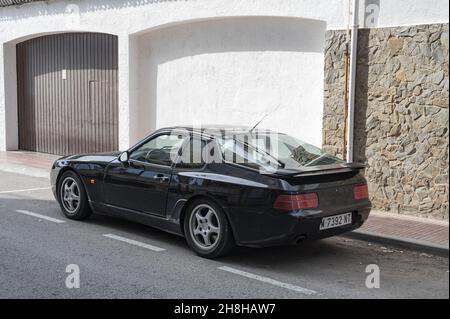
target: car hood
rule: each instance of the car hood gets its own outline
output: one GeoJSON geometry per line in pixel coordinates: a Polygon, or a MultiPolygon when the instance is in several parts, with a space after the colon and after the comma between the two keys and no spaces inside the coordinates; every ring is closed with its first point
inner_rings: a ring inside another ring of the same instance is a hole
{"type": "Polygon", "coordinates": [[[118,158],[118,156],[122,153],[119,151],[114,151],[116,152],[95,153],[85,154],[81,154],[73,155],[61,158],[60,160],[64,160],[80,162],[110,162],[118,158]]]}

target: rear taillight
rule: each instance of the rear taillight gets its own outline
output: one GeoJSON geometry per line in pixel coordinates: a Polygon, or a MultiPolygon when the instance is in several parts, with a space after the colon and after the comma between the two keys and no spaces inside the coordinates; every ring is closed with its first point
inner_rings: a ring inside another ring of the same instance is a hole
{"type": "Polygon", "coordinates": [[[318,207],[318,198],[316,193],[306,193],[308,194],[285,195],[279,195],[276,199],[274,204],[274,208],[282,210],[288,210],[311,209],[318,207]]]}
{"type": "Polygon", "coordinates": [[[367,184],[363,185],[356,186],[353,188],[354,198],[356,200],[368,199],[369,197],[367,184]]]}

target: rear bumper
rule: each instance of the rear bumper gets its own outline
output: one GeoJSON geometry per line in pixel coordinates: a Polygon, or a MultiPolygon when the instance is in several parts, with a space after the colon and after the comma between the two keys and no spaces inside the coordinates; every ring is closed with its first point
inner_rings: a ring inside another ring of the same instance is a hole
{"type": "Polygon", "coordinates": [[[356,229],[362,226],[369,216],[371,208],[371,204],[367,201],[356,206],[348,207],[333,211],[300,211],[283,213],[277,212],[261,212],[253,214],[248,212],[233,213],[229,214],[230,219],[237,244],[241,246],[256,247],[263,247],[285,245],[294,245],[306,241],[316,240],[342,234],[356,229]],[[320,226],[323,217],[331,216],[345,213],[352,212],[352,224],[325,230],[320,230],[320,226]]]}
{"type": "Polygon", "coordinates": [[[297,226],[294,231],[294,235],[291,239],[291,244],[298,244],[304,241],[309,241],[316,240],[342,234],[356,229],[362,226],[367,219],[370,213],[371,207],[369,206],[352,212],[352,224],[325,230],[320,230],[319,228],[322,221],[322,217],[308,218],[304,218],[300,220],[297,226]]]}

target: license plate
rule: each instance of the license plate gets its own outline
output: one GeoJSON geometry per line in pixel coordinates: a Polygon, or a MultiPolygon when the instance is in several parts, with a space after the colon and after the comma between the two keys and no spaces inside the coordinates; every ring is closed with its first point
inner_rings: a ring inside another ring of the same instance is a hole
{"type": "Polygon", "coordinates": [[[352,213],[346,213],[344,214],[336,215],[322,218],[322,221],[320,225],[320,230],[323,230],[338,227],[345,225],[351,224],[352,222],[352,213]]]}

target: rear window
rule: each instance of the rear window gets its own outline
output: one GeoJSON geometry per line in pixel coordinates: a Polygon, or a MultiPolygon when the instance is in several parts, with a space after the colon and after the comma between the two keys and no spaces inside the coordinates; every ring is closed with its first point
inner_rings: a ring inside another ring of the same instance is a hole
{"type": "Polygon", "coordinates": [[[266,132],[262,132],[258,131],[231,135],[223,135],[217,140],[225,161],[232,162],[252,167],[258,169],[262,168],[267,169],[277,169],[298,170],[306,167],[310,167],[343,163],[343,161],[336,157],[324,152],[319,148],[288,135],[280,133],[266,132]]]}

